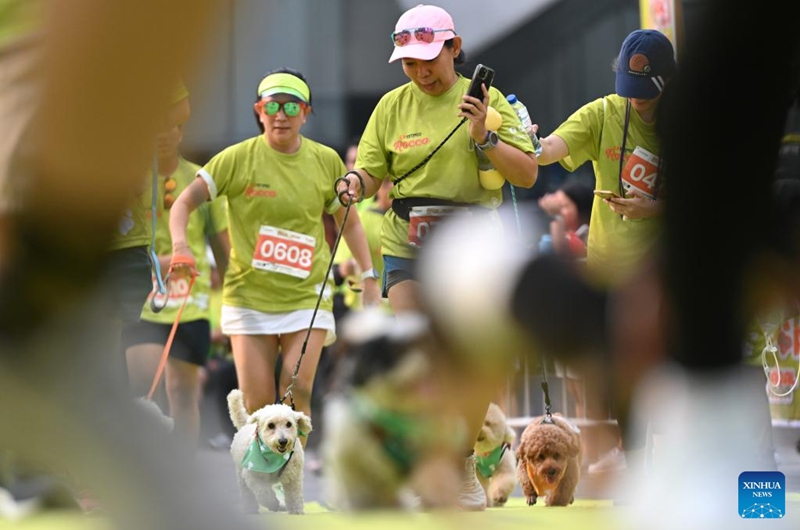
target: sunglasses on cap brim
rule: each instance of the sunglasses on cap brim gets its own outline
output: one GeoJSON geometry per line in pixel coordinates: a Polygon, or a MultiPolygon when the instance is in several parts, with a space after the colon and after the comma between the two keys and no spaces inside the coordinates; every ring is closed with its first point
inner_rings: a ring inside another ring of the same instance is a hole
{"type": "Polygon", "coordinates": [[[267,101],[262,100],[258,103],[259,109],[269,116],[277,114],[282,108],[285,115],[289,117],[294,117],[300,114],[301,110],[307,108],[308,104],[302,101],[289,101],[282,103],[273,100],[267,101]]]}
{"type": "Polygon", "coordinates": [[[412,38],[418,42],[429,44],[433,42],[435,38],[435,34],[441,32],[450,32],[455,36],[454,30],[450,29],[435,29],[428,27],[422,27],[418,28],[413,28],[400,31],[396,31],[391,34],[390,38],[396,47],[401,47],[411,43],[412,38]]]}

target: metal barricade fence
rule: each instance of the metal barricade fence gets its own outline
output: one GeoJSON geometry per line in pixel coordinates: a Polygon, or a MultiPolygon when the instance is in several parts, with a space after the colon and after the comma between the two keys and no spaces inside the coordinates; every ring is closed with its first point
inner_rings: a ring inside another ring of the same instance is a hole
{"type": "MultiPolygon", "coordinates": [[[[507,384],[497,402],[506,415],[508,423],[519,432],[532,422],[535,418],[545,413],[544,397],[541,387],[542,379],[541,368],[536,362],[531,362],[528,356],[521,356],[517,364],[515,373],[510,376],[507,384]]],[[[576,414],[575,400],[568,391],[566,381],[566,374],[561,371],[556,372],[548,369],[547,378],[549,389],[552,413],[559,413],[573,421],[580,428],[603,426],[616,426],[616,420],[610,417],[603,419],[591,419],[586,416],[586,406],[582,414],[576,414]]],[[[585,384],[580,379],[580,390],[583,404],[587,401],[585,384]]]]}

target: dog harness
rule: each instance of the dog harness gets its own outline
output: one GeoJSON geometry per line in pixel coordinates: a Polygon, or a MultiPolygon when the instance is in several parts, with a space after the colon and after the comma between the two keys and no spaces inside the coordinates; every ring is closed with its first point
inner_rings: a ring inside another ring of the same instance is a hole
{"type": "Polygon", "coordinates": [[[500,462],[506,450],[510,448],[510,444],[504,443],[486,456],[481,456],[476,453],[476,469],[481,476],[488,479],[492,476],[500,462]]]}
{"type": "Polygon", "coordinates": [[[242,467],[250,471],[270,474],[278,472],[278,477],[282,474],[286,466],[293,456],[294,450],[283,454],[272,451],[261,439],[256,430],[254,438],[249,448],[242,461],[242,467]]]}

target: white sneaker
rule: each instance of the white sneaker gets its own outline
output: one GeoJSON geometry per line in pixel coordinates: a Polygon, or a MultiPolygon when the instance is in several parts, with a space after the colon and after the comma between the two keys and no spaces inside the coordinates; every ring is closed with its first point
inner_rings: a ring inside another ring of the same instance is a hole
{"type": "Polygon", "coordinates": [[[487,506],[487,501],[485,492],[478,479],[476,473],[476,459],[474,455],[469,456],[471,457],[466,458],[462,485],[458,495],[458,507],[463,510],[468,511],[484,511],[487,506]]]}
{"type": "Polygon", "coordinates": [[[619,448],[615,447],[594,463],[590,464],[587,470],[590,475],[619,472],[626,470],[627,465],[624,451],[620,450],[619,448]]]}

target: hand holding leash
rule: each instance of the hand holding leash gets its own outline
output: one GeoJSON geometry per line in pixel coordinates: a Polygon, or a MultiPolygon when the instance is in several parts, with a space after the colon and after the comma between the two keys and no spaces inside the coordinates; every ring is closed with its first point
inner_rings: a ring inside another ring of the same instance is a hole
{"type": "Polygon", "coordinates": [[[150,299],[150,306],[153,311],[157,313],[165,308],[170,298],[170,278],[174,275],[177,277],[185,276],[193,280],[198,274],[194,257],[190,254],[173,254],[170,262],[169,269],[164,281],[165,285],[165,290],[163,294],[163,303],[159,303],[155,292],[150,299]]]}
{"type": "Polygon", "coordinates": [[[186,254],[182,253],[173,253],[169,267],[168,276],[174,274],[178,276],[186,276],[194,278],[198,275],[196,267],[196,262],[193,256],[190,252],[186,254]]]}
{"type": "MultiPolygon", "coordinates": [[[[167,276],[167,286],[169,286],[169,279],[174,273],[180,276],[186,274],[190,278],[188,288],[180,307],[178,310],[159,362],[151,387],[145,399],[151,400],[157,388],[166,365],[167,361],[182,314],[187,302],[196,278],[198,274],[196,268],[196,262],[191,254],[173,254],[167,276]]],[[[165,298],[165,306],[169,296],[169,289],[167,289],[167,294],[165,298]]]]}
{"type": "Polygon", "coordinates": [[[365,197],[365,185],[364,180],[359,172],[352,170],[347,172],[344,176],[337,178],[334,185],[338,197],[341,204],[345,206],[353,202],[361,202],[365,197]],[[356,177],[350,179],[350,174],[356,177]],[[360,197],[356,200],[352,200],[356,197],[360,197]]]}

